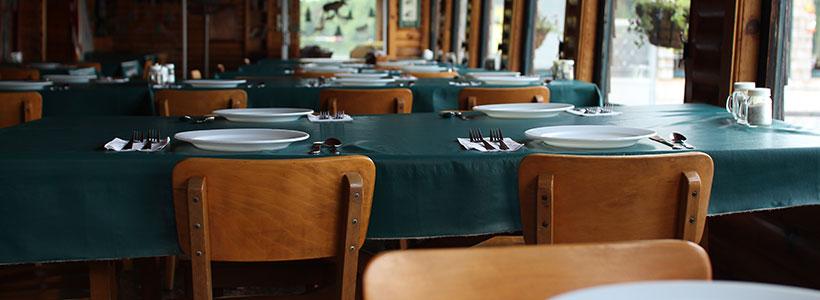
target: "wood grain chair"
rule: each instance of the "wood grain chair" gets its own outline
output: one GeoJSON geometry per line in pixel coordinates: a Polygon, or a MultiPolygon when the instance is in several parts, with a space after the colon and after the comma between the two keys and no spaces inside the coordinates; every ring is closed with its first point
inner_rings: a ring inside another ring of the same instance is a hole
{"type": "Polygon", "coordinates": [[[26,80],[35,81],[40,80],[40,73],[38,69],[18,68],[6,67],[2,67],[0,70],[0,77],[3,80],[26,80]]]}
{"type": "Polygon", "coordinates": [[[543,86],[533,86],[529,87],[505,88],[465,88],[460,91],[458,96],[459,102],[459,108],[462,110],[472,110],[473,106],[493,104],[520,103],[546,103],[550,101],[550,90],[543,86]]]}
{"type": "Polygon", "coordinates": [[[179,243],[184,253],[191,256],[193,292],[193,300],[211,299],[211,262],[287,262],[322,259],[331,259],[337,264],[334,282],[316,291],[317,299],[342,299],[351,300],[355,298],[359,249],[366,237],[375,179],[375,166],[368,157],[350,156],[309,159],[275,160],[240,160],[193,158],[182,161],[173,169],[173,196],[179,243]]]}
{"type": "Polygon", "coordinates": [[[235,108],[247,108],[247,94],[244,90],[236,89],[227,89],[225,90],[158,90],[155,94],[155,104],[158,115],[163,116],[182,116],[186,115],[197,116],[207,115],[218,109],[235,108]]]}
{"type": "Polygon", "coordinates": [[[197,69],[194,69],[190,71],[190,79],[194,80],[198,80],[203,79],[201,71],[197,69]]]}
{"type": "Polygon", "coordinates": [[[388,252],[374,258],[364,273],[364,300],[395,299],[546,299],[569,291],[606,284],[653,280],[711,280],[711,266],[706,252],[694,243],[677,240],[654,240],[614,243],[453,249],[435,250],[412,250],[388,252]]]}
{"type": "Polygon", "coordinates": [[[424,78],[443,78],[450,79],[454,78],[458,76],[458,73],[454,72],[445,72],[425,73],[409,72],[405,74],[421,79],[424,78]]]}
{"type": "Polygon", "coordinates": [[[410,113],[412,110],[413,98],[412,93],[409,89],[403,88],[391,88],[387,89],[325,89],[320,92],[320,106],[322,110],[331,112],[342,111],[351,115],[410,113]]]}
{"type": "Polygon", "coordinates": [[[42,98],[40,94],[36,92],[2,92],[0,95],[0,128],[12,126],[31,121],[40,119],[42,116],[42,98]]]}
{"type": "Polygon", "coordinates": [[[519,196],[523,235],[527,244],[575,243],[654,239],[681,239],[698,243],[702,238],[710,195],[713,176],[713,161],[706,153],[689,152],[662,155],[610,156],[588,156],[535,154],[524,157],[519,168],[519,196]]]}

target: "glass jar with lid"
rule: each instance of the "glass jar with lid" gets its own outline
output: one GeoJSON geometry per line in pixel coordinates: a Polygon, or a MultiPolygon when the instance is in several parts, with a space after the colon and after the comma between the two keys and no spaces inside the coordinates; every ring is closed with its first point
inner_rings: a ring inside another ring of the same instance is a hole
{"type": "Polygon", "coordinates": [[[764,126],[768,126],[772,124],[772,110],[773,102],[771,98],[771,92],[769,88],[756,88],[748,90],[749,97],[744,106],[745,113],[742,115],[745,119],[745,124],[751,127],[764,126]]]}
{"type": "Polygon", "coordinates": [[[734,91],[729,97],[726,101],[726,109],[733,117],[736,120],[741,124],[745,118],[741,117],[743,113],[745,113],[743,106],[748,98],[748,90],[755,88],[755,82],[734,82],[734,91]]]}

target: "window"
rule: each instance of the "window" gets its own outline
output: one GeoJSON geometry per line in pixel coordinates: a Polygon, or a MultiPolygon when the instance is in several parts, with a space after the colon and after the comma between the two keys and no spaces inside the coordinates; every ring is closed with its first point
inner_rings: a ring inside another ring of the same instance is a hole
{"type": "Polygon", "coordinates": [[[791,22],[790,47],[785,50],[789,52],[789,59],[785,64],[788,68],[788,81],[784,88],[784,96],[783,101],[785,118],[786,122],[802,126],[820,128],[820,101],[817,101],[817,96],[820,92],[820,34],[817,21],[819,16],[817,8],[820,7],[820,0],[794,0],[792,9],[791,22]]]}
{"type": "Polygon", "coordinates": [[[689,0],[613,0],[615,10],[609,58],[609,90],[608,99],[610,103],[625,105],[642,105],[683,103],[685,91],[685,80],[682,59],[683,40],[688,28],[689,0]]]}
{"type": "Polygon", "coordinates": [[[559,46],[563,36],[563,30],[566,5],[566,1],[544,0],[538,0],[537,5],[537,11],[535,19],[535,30],[533,43],[534,53],[534,69],[539,73],[551,73],[553,62],[559,58],[559,46]]]}
{"type": "Polygon", "coordinates": [[[505,2],[504,0],[491,0],[489,9],[489,24],[487,40],[487,52],[484,58],[481,58],[483,63],[483,59],[500,57],[502,54],[498,46],[503,43],[504,22],[505,2]]]}
{"type": "Polygon", "coordinates": [[[300,0],[300,49],[312,57],[349,58],[352,50],[359,46],[372,46],[377,39],[376,35],[378,23],[377,0],[340,0],[336,1],[320,0],[300,0]],[[321,49],[307,50],[310,46],[317,46],[321,49]]]}

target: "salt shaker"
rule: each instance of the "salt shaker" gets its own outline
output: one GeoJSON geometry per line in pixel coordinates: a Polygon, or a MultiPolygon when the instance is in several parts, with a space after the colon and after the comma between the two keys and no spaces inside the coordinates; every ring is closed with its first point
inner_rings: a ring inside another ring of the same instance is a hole
{"type": "Polygon", "coordinates": [[[748,90],[749,97],[744,106],[745,113],[743,115],[745,122],[749,127],[768,126],[772,124],[772,110],[773,102],[770,96],[771,92],[769,88],[756,88],[748,90]]]}
{"type": "Polygon", "coordinates": [[[169,84],[174,84],[175,82],[175,68],[174,64],[165,64],[166,74],[167,76],[165,82],[169,84]]]}
{"type": "Polygon", "coordinates": [[[734,92],[727,98],[726,103],[726,109],[733,117],[737,121],[742,124],[745,119],[741,116],[745,111],[744,106],[746,101],[749,97],[747,91],[756,87],[754,82],[734,82],[734,92]]]}

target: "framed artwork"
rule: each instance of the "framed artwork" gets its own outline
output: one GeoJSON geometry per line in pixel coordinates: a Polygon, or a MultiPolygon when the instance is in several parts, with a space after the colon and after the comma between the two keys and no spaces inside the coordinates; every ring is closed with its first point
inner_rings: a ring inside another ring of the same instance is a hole
{"type": "Polygon", "coordinates": [[[420,21],[421,17],[420,13],[421,9],[421,5],[420,0],[399,0],[399,28],[418,28],[420,25],[420,21]]]}

